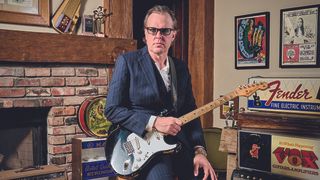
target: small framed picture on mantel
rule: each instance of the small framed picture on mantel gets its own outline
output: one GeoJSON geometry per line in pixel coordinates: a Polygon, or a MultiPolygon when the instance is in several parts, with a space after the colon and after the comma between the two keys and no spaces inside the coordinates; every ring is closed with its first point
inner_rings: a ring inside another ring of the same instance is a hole
{"type": "Polygon", "coordinates": [[[93,32],[94,20],[92,15],[83,15],[82,18],[82,35],[94,36],[93,32]]]}

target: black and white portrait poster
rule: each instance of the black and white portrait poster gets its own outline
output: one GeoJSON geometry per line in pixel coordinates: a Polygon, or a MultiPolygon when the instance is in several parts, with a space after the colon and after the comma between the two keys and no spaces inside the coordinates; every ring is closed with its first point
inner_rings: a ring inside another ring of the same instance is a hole
{"type": "Polygon", "coordinates": [[[318,65],[317,59],[318,53],[317,54],[318,44],[317,42],[318,36],[319,6],[309,6],[305,7],[286,9],[281,9],[281,33],[280,37],[281,41],[280,60],[281,58],[280,67],[305,67],[307,66],[312,67],[318,65]]]}

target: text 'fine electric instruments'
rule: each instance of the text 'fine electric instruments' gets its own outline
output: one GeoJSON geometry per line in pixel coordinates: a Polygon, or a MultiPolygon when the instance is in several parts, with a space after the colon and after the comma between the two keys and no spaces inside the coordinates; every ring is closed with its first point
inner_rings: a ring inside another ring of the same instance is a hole
{"type": "MultiPolygon", "coordinates": [[[[106,148],[106,156],[115,172],[121,176],[136,176],[141,169],[154,157],[158,154],[165,153],[169,153],[177,151],[179,146],[179,142],[172,144],[168,144],[166,140],[169,136],[165,136],[161,133],[156,131],[149,132],[142,138],[136,134],[118,126],[118,127],[110,133],[107,139],[106,148]]],[[[248,85],[239,87],[233,91],[191,112],[178,118],[185,124],[206,113],[218,107],[226,102],[239,96],[243,96],[247,97],[251,95],[258,90],[264,90],[268,88],[268,84],[264,82],[260,82],[262,83],[248,85]]]]}

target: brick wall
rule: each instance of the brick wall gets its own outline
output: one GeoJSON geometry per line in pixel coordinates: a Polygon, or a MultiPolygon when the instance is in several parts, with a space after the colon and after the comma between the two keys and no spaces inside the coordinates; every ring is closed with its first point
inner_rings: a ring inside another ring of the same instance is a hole
{"type": "Polygon", "coordinates": [[[105,96],[107,93],[107,88],[112,72],[112,67],[106,65],[82,66],[67,65],[42,67],[44,65],[14,66],[0,65],[0,108],[33,107],[51,107],[47,118],[48,130],[48,163],[61,165],[67,167],[71,172],[72,152],[72,148],[71,141],[73,137],[85,136],[77,124],[77,111],[82,102],[87,98],[101,95],[105,96]]]}

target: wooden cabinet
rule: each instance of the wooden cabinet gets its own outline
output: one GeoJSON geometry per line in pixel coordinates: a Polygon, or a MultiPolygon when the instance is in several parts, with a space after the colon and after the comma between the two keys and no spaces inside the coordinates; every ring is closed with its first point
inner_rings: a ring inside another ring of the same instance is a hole
{"type": "Polygon", "coordinates": [[[302,134],[300,135],[308,134],[306,135],[315,134],[320,134],[320,116],[314,115],[291,114],[287,113],[283,113],[261,112],[248,112],[246,113],[240,113],[238,119],[238,127],[241,129],[255,129],[271,131],[280,132],[285,133],[286,132],[294,134],[302,134]]]}

